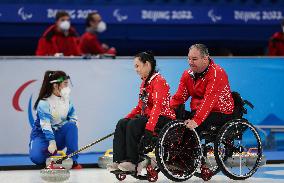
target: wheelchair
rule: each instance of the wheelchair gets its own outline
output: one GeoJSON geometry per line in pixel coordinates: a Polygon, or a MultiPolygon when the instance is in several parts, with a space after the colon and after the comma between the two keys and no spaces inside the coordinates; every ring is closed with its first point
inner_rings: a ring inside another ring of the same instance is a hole
{"type": "Polygon", "coordinates": [[[122,172],[118,172],[114,173],[117,179],[121,181],[125,179],[128,173],[137,179],[142,180],[147,180],[150,182],[156,182],[158,179],[158,174],[160,171],[169,179],[176,182],[180,182],[188,180],[193,176],[201,178],[205,181],[209,180],[220,171],[228,177],[235,180],[243,180],[252,176],[257,170],[261,164],[262,154],[262,146],[260,137],[255,127],[241,116],[247,111],[244,107],[244,102],[240,105],[235,102],[238,101],[244,101],[234,97],[235,105],[236,106],[241,106],[237,109],[239,114],[233,119],[224,123],[222,127],[211,125],[213,126],[207,127],[211,130],[201,131],[198,134],[195,130],[191,130],[186,127],[183,119],[175,120],[170,122],[163,127],[159,134],[154,148],[156,161],[155,159],[156,166],[153,166],[151,162],[151,157],[147,154],[140,154],[141,158],[146,159],[146,174],[142,175],[137,175],[137,171],[132,173],[122,172]]]}
{"type": "Polygon", "coordinates": [[[197,132],[186,127],[183,120],[176,120],[169,123],[164,127],[159,135],[155,151],[159,170],[169,179],[173,181],[180,182],[187,180],[193,176],[199,177],[206,181],[210,180],[213,176],[221,171],[224,174],[228,177],[234,180],[243,180],[252,176],[257,170],[261,164],[262,154],[262,146],[260,137],[256,129],[249,121],[242,117],[246,110],[243,105],[247,104],[253,108],[253,105],[247,101],[242,99],[239,94],[235,92],[233,96],[237,112],[234,109],[235,116],[232,120],[225,122],[222,127],[212,125],[206,128],[211,130],[197,132]]]}

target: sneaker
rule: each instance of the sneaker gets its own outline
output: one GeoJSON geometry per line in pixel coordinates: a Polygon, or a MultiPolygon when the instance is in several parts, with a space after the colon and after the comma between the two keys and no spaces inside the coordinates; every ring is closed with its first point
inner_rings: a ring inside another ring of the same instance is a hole
{"type": "MultiPolygon", "coordinates": [[[[121,171],[128,172],[135,172],[136,170],[136,165],[130,162],[122,162],[124,163],[120,163],[118,166],[118,167],[121,171]]],[[[137,169],[137,175],[140,175],[142,171],[143,165],[143,164],[141,161],[139,164],[138,162],[137,169]]]]}
{"type": "Polygon", "coordinates": [[[113,162],[115,163],[109,164],[108,163],[106,167],[109,172],[110,170],[110,172],[119,170],[118,165],[120,164],[113,162]]]}
{"type": "Polygon", "coordinates": [[[72,169],[78,170],[83,168],[82,165],[81,165],[74,161],[72,167],[72,169]]]}

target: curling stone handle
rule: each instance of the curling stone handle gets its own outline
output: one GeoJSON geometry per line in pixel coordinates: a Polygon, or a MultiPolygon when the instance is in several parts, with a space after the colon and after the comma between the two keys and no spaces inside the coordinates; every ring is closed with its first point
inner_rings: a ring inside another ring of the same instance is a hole
{"type": "Polygon", "coordinates": [[[66,156],[66,153],[63,151],[58,151],[55,153],[60,155],[61,156],[57,156],[55,155],[50,157],[53,158],[62,158],[66,156]]]}
{"type": "Polygon", "coordinates": [[[113,151],[113,149],[109,149],[105,152],[104,156],[109,156],[107,157],[111,156],[111,154],[113,151]]]}
{"type": "Polygon", "coordinates": [[[62,158],[57,160],[56,163],[56,164],[61,163],[62,163],[62,161],[70,158],[76,155],[82,151],[83,151],[96,144],[114,135],[114,131],[113,133],[109,134],[106,136],[91,143],[72,153],[62,158]]]}

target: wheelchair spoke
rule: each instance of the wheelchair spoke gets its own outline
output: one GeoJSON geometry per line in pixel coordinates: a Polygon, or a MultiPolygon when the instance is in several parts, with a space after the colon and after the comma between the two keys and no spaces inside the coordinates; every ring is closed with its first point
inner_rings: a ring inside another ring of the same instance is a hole
{"type": "Polygon", "coordinates": [[[182,157],[179,156],[179,157],[181,161],[181,163],[182,161],[188,171],[191,173],[192,173],[192,169],[191,171],[190,169],[184,161],[182,157]]]}
{"type": "Polygon", "coordinates": [[[241,152],[239,156],[240,166],[240,175],[242,175],[242,166],[241,163],[242,165],[241,158],[242,160],[242,155],[241,152]]]}

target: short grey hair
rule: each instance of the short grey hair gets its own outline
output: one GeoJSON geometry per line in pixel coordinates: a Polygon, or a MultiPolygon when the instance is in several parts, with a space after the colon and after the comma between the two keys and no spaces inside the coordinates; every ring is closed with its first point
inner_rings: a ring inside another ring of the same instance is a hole
{"type": "Polygon", "coordinates": [[[194,48],[195,48],[200,51],[200,54],[202,57],[209,56],[209,52],[207,46],[203,44],[192,44],[194,45],[190,46],[189,51],[193,49],[194,48]]]}

